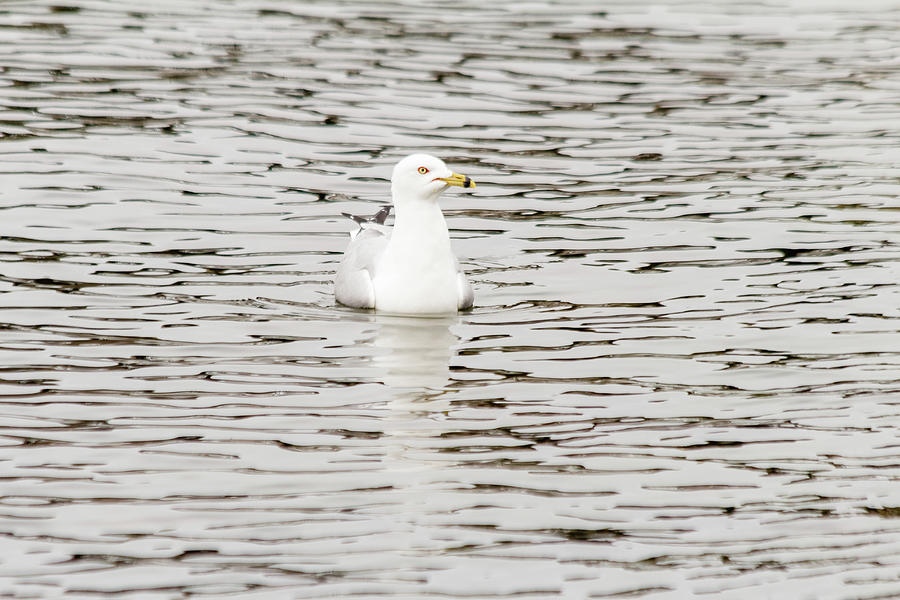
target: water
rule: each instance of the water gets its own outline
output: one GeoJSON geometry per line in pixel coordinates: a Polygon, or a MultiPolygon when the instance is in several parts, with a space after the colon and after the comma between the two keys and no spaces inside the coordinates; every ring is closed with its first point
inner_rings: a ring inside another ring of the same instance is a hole
{"type": "Polygon", "coordinates": [[[15,598],[653,598],[887,598],[900,596],[900,283],[898,208],[900,8],[895,2],[669,3],[373,2],[36,0],[0,4],[0,217],[0,596],[15,598]],[[411,151],[430,151],[479,182],[474,193],[449,193],[443,201],[456,251],[476,286],[476,310],[444,320],[389,317],[335,307],[329,283],[352,226],[340,213],[369,214],[389,198],[387,179],[394,161],[411,151]]]}

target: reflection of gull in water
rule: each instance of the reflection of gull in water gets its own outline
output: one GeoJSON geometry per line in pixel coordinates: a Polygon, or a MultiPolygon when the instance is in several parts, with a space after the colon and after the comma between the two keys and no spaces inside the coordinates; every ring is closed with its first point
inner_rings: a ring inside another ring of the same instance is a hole
{"type": "Polygon", "coordinates": [[[458,321],[454,317],[425,319],[386,315],[376,315],[375,319],[378,326],[374,340],[374,347],[379,350],[374,357],[374,363],[378,368],[385,384],[395,388],[421,388],[442,389],[449,380],[449,365],[453,347],[459,338],[451,332],[450,326],[458,321]]]}
{"type": "Polygon", "coordinates": [[[473,291],[450,246],[450,237],[438,201],[439,195],[451,186],[476,187],[470,178],[452,172],[440,159],[424,154],[414,154],[403,159],[394,167],[391,183],[395,222],[392,230],[383,225],[387,212],[381,211],[371,220],[355,218],[361,228],[353,234],[335,278],[335,297],[338,303],[357,308],[373,308],[379,311],[400,314],[447,314],[470,308],[473,303],[473,291]]]}
{"type": "Polygon", "coordinates": [[[429,555],[435,534],[433,519],[442,517],[434,501],[435,495],[446,491],[448,486],[446,459],[439,453],[446,443],[441,437],[455,425],[446,418],[451,409],[451,395],[446,390],[449,374],[449,361],[458,338],[449,329],[460,320],[454,316],[426,319],[377,314],[372,315],[377,327],[372,343],[375,348],[373,361],[383,382],[390,387],[391,394],[379,421],[382,431],[375,447],[366,452],[369,459],[381,452],[379,468],[390,488],[391,503],[376,508],[380,524],[389,529],[397,543],[392,561],[399,562],[399,569],[416,570],[420,557],[429,555]]]}

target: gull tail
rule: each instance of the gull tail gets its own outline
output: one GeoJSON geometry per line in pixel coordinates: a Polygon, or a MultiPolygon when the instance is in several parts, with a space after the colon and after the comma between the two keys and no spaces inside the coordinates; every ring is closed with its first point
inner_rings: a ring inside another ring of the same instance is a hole
{"type": "Polygon", "coordinates": [[[352,220],[359,225],[359,229],[351,234],[351,237],[355,237],[369,224],[383,225],[391,210],[391,206],[389,205],[384,207],[372,216],[367,218],[346,213],[340,213],[344,216],[352,220]]]}

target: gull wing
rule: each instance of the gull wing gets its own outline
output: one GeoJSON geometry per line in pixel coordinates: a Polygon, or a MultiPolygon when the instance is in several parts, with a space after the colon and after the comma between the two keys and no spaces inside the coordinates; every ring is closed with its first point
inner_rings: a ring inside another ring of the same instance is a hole
{"type": "Polygon", "coordinates": [[[385,207],[368,219],[350,215],[346,215],[360,225],[359,229],[351,234],[351,240],[343,256],[334,281],[335,298],[338,303],[355,308],[375,308],[375,300],[373,280],[376,265],[389,240],[389,231],[383,224],[390,211],[390,207],[385,207]]]}
{"type": "Polygon", "coordinates": [[[474,303],[474,291],[464,271],[454,256],[457,273],[458,305],[458,310],[466,310],[472,308],[474,303]]]}

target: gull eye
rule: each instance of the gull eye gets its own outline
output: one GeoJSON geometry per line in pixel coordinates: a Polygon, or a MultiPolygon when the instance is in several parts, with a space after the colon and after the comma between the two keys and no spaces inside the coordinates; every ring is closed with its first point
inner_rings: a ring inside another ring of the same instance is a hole
{"type": "Polygon", "coordinates": [[[418,168],[418,173],[423,174],[423,175],[428,173],[429,171],[430,170],[423,166],[422,166],[418,168]]]}

